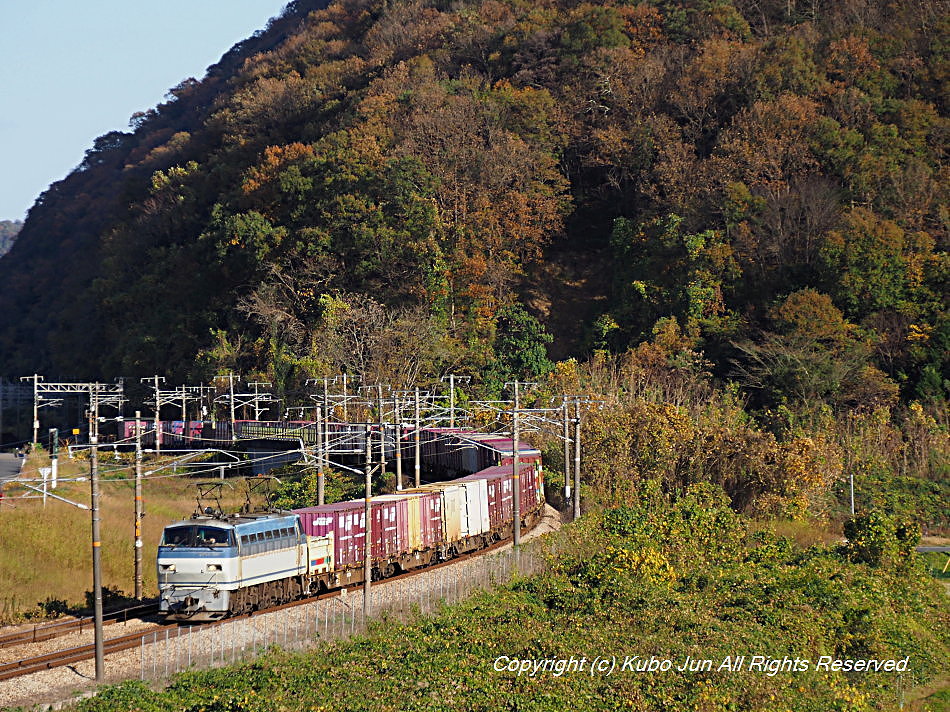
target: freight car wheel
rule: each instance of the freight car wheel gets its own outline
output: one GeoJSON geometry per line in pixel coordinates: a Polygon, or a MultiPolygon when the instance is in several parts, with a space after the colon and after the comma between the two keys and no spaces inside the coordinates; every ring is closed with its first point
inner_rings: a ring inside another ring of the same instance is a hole
{"type": "Polygon", "coordinates": [[[382,567],[382,578],[389,578],[396,574],[396,566],[391,562],[382,567]]]}

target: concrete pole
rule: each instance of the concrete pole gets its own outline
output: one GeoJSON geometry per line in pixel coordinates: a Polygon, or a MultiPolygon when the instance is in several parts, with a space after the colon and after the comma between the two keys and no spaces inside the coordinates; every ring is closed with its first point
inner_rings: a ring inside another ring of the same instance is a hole
{"type": "Polygon", "coordinates": [[[396,473],[397,490],[401,491],[403,487],[402,458],[402,433],[401,414],[399,397],[394,395],[395,431],[395,451],[396,473]]]}
{"type": "Polygon", "coordinates": [[[381,383],[377,385],[378,393],[379,427],[380,431],[380,472],[382,478],[386,471],[386,434],[384,418],[384,403],[382,391],[383,387],[381,383]]]}
{"type": "Polygon", "coordinates": [[[94,609],[95,669],[95,680],[102,683],[104,676],[103,604],[102,593],[101,560],[101,547],[99,501],[98,448],[98,383],[96,383],[92,396],[92,402],[89,414],[90,441],[91,445],[90,458],[91,506],[94,609]]]}
{"type": "Polygon", "coordinates": [[[576,412],[575,425],[575,437],[574,468],[573,519],[576,520],[581,517],[580,494],[581,458],[581,413],[580,398],[575,401],[576,412]]]}
{"type": "Polygon", "coordinates": [[[330,464],[331,447],[330,438],[330,433],[331,409],[328,401],[327,406],[323,414],[324,419],[323,426],[323,443],[324,463],[327,470],[329,470],[330,464]]]}
{"type": "Polygon", "coordinates": [[[363,611],[364,619],[370,614],[372,606],[371,597],[372,553],[372,434],[371,425],[367,423],[365,431],[365,506],[364,510],[365,522],[364,551],[364,584],[363,611]]]}
{"type": "Polygon", "coordinates": [[[421,436],[420,429],[421,425],[420,410],[420,391],[418,387],[415,388],[414,419],[414,463],[415,487],[421,487],[421,436]]]}
{"type": "Polygon", "coordinates": [[[188,433],[187,420],[187,392],[184,384],[182,387],[182,436],[183,444],[185,444],[188,433]]]}
{"type": "Polygon", "coordinates": [[[317,487],[318,505],[323,505],[325,501],[324,458],[322,408],[318,406],[316,410],[317,442],[317,464],[318,468],[317,483],[317,487]]]}
{"type": "Polygon", "coordinates": [[[570,483],[571,479],[570,444],[569,405],[567,399],[565,398],[562,409],[563,419],[563,431],[562,435],[563,441],[564,469],[564,487],[563,494],[565,502],[569,501],[571,496],[571,487],[570,483]]]}
{"type": "Polygon", "coordinates": [[[450,380],[450,428],[455,428],[455,378],[454,374],[450,374],[449,378],[450,380]]]}
{"type": "Polygon", "coordinates": [[[159,380],[160,376],[156,375],[154,377],[155,403],[154,420],[154,430],[155,442],[154,447],[156,455],[161,453],[161,431],[160,410],[161,404],[159,380]]]}
{"type": "Polygon", "coordinates": [[[230,411],[231,431],[232,443],[237,441],[236,428],[235,398],[234,387],[234,376],[233,372],[229,372],[229,405],[230,411]]]}
{"type": "Polygon", "coordinates": [[[35,450],[38,445],[38,431],[39,427],[38,412],[38,382],[39,378],[38,374],[34,374],[33,378],[34,386],[33,409],[33,430],[32,449],[35,450]]]}
{"type": "Polygon", "coordinates": [[[135,481],[134,504],[134,585],[135,597],[138,601],[143,599],[142,540],[141,529],[142,519],[144,515],[143,509],[142,468],[142,443],[141,436],[142,424],[140,411],[135,411],[135,481]]]}
{"type": "Polygon", "coordinates": [[[348,422],[348,410],[347,401],[348,397],[347,386],[347,374],[343,372],[342,377],[343,413],[343,420],[345,423],[348,422]]]}
{"type": "Polygon", "coordinates": [[[513,411],[513,544],[516,548],[521,542],[521,505],[520,462],[519,441],[520,437],[519,418],[519,412],[517,406],[513,411]]]}
{"type": "Polygon", "coordinates": [[[38,374],[32,375],[33,385],[33,433],[31,450],[35,450],[38,445],[38,430],[39,426],[38,413],[38,374]]]}

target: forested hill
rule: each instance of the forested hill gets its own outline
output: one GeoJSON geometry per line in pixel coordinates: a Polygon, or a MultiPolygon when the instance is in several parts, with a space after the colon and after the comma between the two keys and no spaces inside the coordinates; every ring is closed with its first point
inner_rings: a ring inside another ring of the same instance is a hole
{"type": "Polygon", "coordinates": [[[702,353],[707,369],[743,384],[762,404],[814,397],[846,408],[907,397],[944,398],[948,380],[947,255],[948,15],[946,2],[863,0],[654,0],[636,3],[499,0],[439,2],[347,0],[326,5],[300,0],[265,31],[233,49],[201,82],[185,81],[158,108],[133,118],[132,132],[103,135],[72,174],[39,197],[11,254],[0,261],[0,363],[12,373],[43,371],[97,376],[163,374],[199,377],[226,366],[265,374],[283,387],[340,367],[391,384],[455,367],[495,385],[511,375],[533,376],[549,367],[542,345],[556,359],[600,349],[620,352],[649,339],[668,352],[702,353]]]}

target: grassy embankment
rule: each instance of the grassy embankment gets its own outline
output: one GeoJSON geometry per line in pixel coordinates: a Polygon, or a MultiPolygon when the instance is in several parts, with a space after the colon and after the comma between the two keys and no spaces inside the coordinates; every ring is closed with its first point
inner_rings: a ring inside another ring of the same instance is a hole
{"type": "MultiPolygon", "coordinates": [[[[12,484],[5,488],[6,495],[0,511],[0,623],[14,622],[28,615],[40,615],[44,609],[37,603],[51,601],[46,608],[57,609],[57,600],[73,607],[84,605],[86,592],[92,590],[90,512],[51,498],[44,509],[41,499],[18,499],[25,489],[12,484]]],[[[133,471],[130,460],[117,460],[109,454],[101,457],[101,521],[103,586],[128,593],[134,592],[134,496],[133,471]]],[[[189,516],[196,506],[194,478],[168,477],[169,471],[165,470],[144,481],[143,490],[146,515],[143,521],[144,558],[143,565],[145,594],[152,597],[157,591],[154,561],[157,544],[164,526],[171,521],[189,516]]],[[[54,494],[88,506],[90,502],[90,487],[88,482],[61,482],[54,494]]],[[[88,475],[89,462],[60,457],[60,477],[64,479],[88,475]]],[[[23,478],[36,477],[37,467],[48,466],[48,458],[41,452],[30,457],[24,468],[23,478]]],[[[226,488],[225,507],[236,508],[243,500],[243,492],[226,488]]],[[[156,463],[148,462],[145,470],[156,470],[156,463]]]]}
{"type": "Polygon", "coordinates": [[[822,543],[805,546],[766,530],[751,531],[745,519],[733,513],[715,488],[700,485],[674,503],[650,493],[640,504],[589,516],[558,534],[560,551],[549,572],[473,598],[434,617],[404,625],[383,622],[355,640],[330,644],[305,655],[289,655],[276,650],[257,661],[234,668],[181,675],[165,690],[154,691],[137,682],[106,689],[99,697],[79,704],[79,711],[156,710],[287,712],[298,710],[590,710],[758,710],[803,712],[897,710],[903,697],[908,710],[945,710],[948,681],[942,676],[950,663],[950,621],[946,597],[902,536],[883,519],[868,518],[850,546],[822,543]],[[619,657],[614,674],[546,671],[534,676],[493,669],[500,656],[522,660],[619,657]],[[815,669],[821,655],[837,658],[909,659],[908,672],[846,673],[815,669]],[[748,670],[753,655],[809,659],[807,671],[748,670]],[[619,669],[628,655],[672,661],[673,671],[642,672],[619,669]],[[712,671],[676,672],[687,656],[714,662],[712,671]],[[746,655],[742,671],[717,670],[725,658],[746,655]]]}

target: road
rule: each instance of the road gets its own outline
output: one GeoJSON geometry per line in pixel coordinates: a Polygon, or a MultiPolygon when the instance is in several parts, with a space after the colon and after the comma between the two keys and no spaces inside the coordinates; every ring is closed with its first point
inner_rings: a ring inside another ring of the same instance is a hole
{"type": "Polygon", "coordinates": [[[12,453],[0,453],[0,483],[17,478],[19,474],[24,459],[19,457],[12,453]]]}

